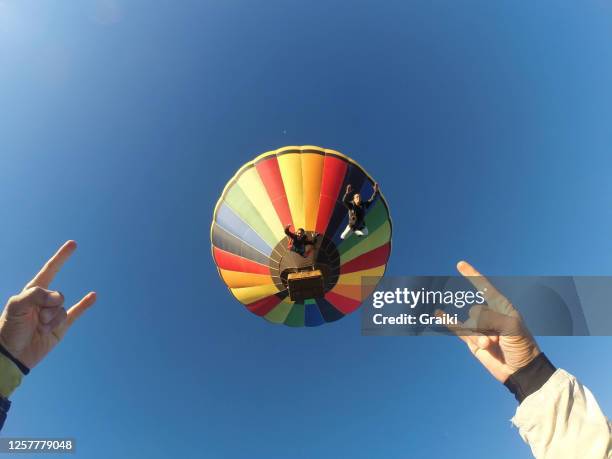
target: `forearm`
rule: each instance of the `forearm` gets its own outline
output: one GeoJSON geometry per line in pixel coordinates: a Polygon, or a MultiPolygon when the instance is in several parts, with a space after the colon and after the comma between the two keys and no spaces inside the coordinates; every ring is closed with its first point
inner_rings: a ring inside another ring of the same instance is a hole
{"type": "Polygon", "coordinates": [[[375,200],[378,195],[378,191],[376,190],[374,190],[371,196],[367,202],[369,203],[367,204],[372,204],[375,200]]]}
{"type": "MultiPolygon", "coordinates": [[[[609,458],[612,453],[611,439],[611,428],[608,420],[601,410],[591,392],[571,375],[561,369],[557,369],[537,390],[524,398],[518,408],[512,422],[517,427],[522,438],[530,445],[532,452],[536,458],[580,457],[586,459],[596,459],[609,458]]],[[[544,373],[548,373],[550,369],[542,368],[531,375],[536,379],[544,373]]],[[[529,383],[523,385],[528,388],[529,383]]]]}
{"type": "Polygon", "coordinates": [[[349,209],[349,211],[351,207],[350,205],[351,201],[351,197],[349,192],[348,192],[344,194],[342,201],[345,207],[349,209]]]}

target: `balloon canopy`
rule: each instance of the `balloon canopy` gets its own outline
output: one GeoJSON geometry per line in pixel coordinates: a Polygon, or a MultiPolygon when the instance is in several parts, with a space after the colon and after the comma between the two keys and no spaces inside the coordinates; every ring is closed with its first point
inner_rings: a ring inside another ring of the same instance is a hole
{"type": "Polygon", "coordinates": [[[363,237],[353,235],[342,240],[340,236],[348,223],[347,210],[341,201],[348,184],[367,201],[373,191],[373,180],[356,162],[339,152],[312,146],[292,146],[265,153],[241,167],[225,188],[215,208],[211,230],[212,254],[220,275],[234,297],[253,313],[271,322],[291,326],[316,326],[337,320],[357,309],[383,276],[390,253],[392,228],[387,203],[381,194],[367,210],[365,221],[369,234],[363,237]],[[287,287],[287,276],[293,272],[306,270],[312,265],[323,273],[324,295],[292,302],[287,287]],[[289,250],[288,240],[283,228],[290,223],[295,231],[301,227],[316,244],[306,256],[301,256],[289,250]]]}

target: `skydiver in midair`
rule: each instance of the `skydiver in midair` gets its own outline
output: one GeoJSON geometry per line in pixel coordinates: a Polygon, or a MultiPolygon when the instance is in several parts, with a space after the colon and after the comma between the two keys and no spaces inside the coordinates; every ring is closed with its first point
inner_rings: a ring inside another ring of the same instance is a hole
{"type": "Polygon", "coordinates": [[[348,210],[348,225],[342,233],[340,237],[344,240],[353,233],[359,237],[368,236],[368,230],[365,224],[365,217],[366,211],[375,200],[379,193],[379,187],[377,183],[375,183],[373,189],[373,193],[368,201],[363,202],[359,193],[352,194],[353,191],[351,183],[347,185],[346,192],[343,198],[343,204],[348,210]]]}
{"type": "Polygon", "coordinates": [[[314,232],[314,236],[312,240],[309,239],[303,228],[299,228],[296,233],[290,231],[291,224],[285,226],[285,233],[291,241],[290,250],[298,254],[303,257],[307,256],[306,250],[306,246],[309,245],[314,246],[318,238],[318,234],[314,232]]]}

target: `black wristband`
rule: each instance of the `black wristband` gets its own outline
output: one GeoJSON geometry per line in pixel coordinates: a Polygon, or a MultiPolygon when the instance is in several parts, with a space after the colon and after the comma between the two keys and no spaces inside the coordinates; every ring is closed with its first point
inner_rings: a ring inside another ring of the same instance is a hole
{"type": "Polygon", "coordinates": [[[20,361],[16,358],[0,343],[0,353],[2,354],[12,361],[20,370],[24,375],[27,375],[30,371],[31,370],[20,361]]]}
{"type": "Polygon", "coordinates": [[[514,395],[519,404],[527,397],[541,388],[553,374],[557,370],[554,366],[543,353],[541,353],[525,366],[518,370],[508,378],[504,384],[514,395]]]}

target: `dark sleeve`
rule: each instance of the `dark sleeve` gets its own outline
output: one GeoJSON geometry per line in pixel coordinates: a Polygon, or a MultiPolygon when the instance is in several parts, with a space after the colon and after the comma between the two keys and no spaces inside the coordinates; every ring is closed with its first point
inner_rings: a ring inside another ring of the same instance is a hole
{"type": "Polygon", "coordinates": [[[556,369],[543,352],[536,357],[530,363],[518,370],[508,378],[504,384],[514,395],[519,404],[526,398],[541,388],[555,372],[556,369]]]}
{"type": "Polygon", "coordinates": [[[1,430],[4,424],[9,410],[11,405],[11,402],[7,399],[3,397],[0,396],[0,430],[1,430]]]}
{"type": "Polygon", "coordinates": [[[295,240],[296,235],[291,232],[288,228],[285,228],[285,233],[290,239],[295,240]]]}
{"type": "Polygon", "coordinates": [[[349,210],[353,209],[352,208],[350,197],[349,198],[350,192],[349,194],[348,192],[344,194],[342,201],[345,207],[349,210]]]}

